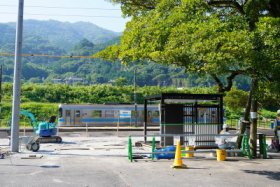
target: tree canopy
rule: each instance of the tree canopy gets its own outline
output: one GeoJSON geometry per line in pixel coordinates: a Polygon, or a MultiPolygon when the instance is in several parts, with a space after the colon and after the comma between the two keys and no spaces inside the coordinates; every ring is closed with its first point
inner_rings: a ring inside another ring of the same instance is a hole
{"type": "Polygon", "coordinates": [[[121,39],[120,45],[112,46],[96,55],[104,58],[119,59],[125,63],[132,62],[138,60],[148,60],[166,64],[174,64],[185,67],[187,71],[211,75],[220,87],[220,91],[229,91],[232,85],[232,80],[238,75],[243,74],[253,77],[257,77],[264,80],[274,80],[279,73],[279,31],[280,20],[275,10],[279,4],[275,1],[252,1],[187,0],[174,1],[166,0],[159,1],[155,0],[150,1],[132,0],[113,0],[113,2],[121,4],[124,15],[128,16],[132,16],[132,20],[128,23],[121,39]],[[227,84],[224,84],[221,77],[227,76],[227,84]],[[270,7],[274,4],[274,8],[270,7]]]}
{"type": "MultiPolygon", "coordinates": [[[[231,91],[234,79],[239,75],[248,75],[252,80],[244,117],[245,121],[249,121],[249,111],[257,112],[258,106],[258,101],[265,93],[266,87],[270,90],[269,85],[278,83],[280,71],[279,67],[280,47],[280,2],[276,0],[176,0],[172,1],[168,0],[153,0],[149,1],[135,0],[111,0],[112,2],[121,4],[122,10],[125,16],[132,16],[132,20],[127,24],[119,46],[114,46],[99,53],[96,55],[105,58],[115,57],[113,59],[119,59],[125,63],[140,60],[148,60],[166,64],[174,64],[185,67],[187,71],[211,75],[219,87],[219,92],[231,91]],[[221,77],[226,77],[225,82],[221,77]]],[[[256,128],[257,120],[255,117],[252,121],[252,126],[250,135],[252,152],[255,157],[256,154],[256,128]]],[[[241,129],[242,134],[246,128],[244,124],[241,129]]]]}

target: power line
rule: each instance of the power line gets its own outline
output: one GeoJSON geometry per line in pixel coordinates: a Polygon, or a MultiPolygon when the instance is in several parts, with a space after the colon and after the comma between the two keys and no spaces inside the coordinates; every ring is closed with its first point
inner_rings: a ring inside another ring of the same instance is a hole
{"type": "MultiPolygon", "coordinates": [[[[28,15],[43,16],[49,16],[64,17],[95,17],[110,18],[116,18],[120,19],[119,18],[123,19],[123,17],[117,16],[96,16],[80,15],[74,15],[58,14],[39,14],[29,13],[25,13],[23,14],[28,15]]],[[[18,13],[8,12],[0,12],[0,14],[16,14],[18,13]]]]}
{"type": "MultiPolygon", "coordinates": [[[[63,55],[65,56],[60,55],[56,55],[40,54],[21,54],[22,57],[41,57],[56,58],[82,58],[93,59],[98,57],[90,56],[83,56],[67,55],[63,55]]],[[[15,55],[12,53],[0,53],[0,56],[5,57],[12,57],[15,55]]]]}
{"type": "MultiPolygon", "coordinates": [[[[38,8],[53,9],[68,9],[75,10],[73,9],[80,10],[108,10],[112,11],[113,10],[113,11],[117,10],[121,10],[122,9],[111,9],[103,8],[87,7],[66,7],[56,6],[58,7],[54,6],[26,6],[24,7],[34,8],[38,8]]],[[[18,7],[15,5],[0,5],[0,7],[18,7]]]]}

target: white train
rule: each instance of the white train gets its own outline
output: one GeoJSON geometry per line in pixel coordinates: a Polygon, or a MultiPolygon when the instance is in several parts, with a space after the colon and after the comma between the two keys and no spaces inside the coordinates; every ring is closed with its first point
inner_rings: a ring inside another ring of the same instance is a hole
{"type": "MultiPolygon", "coordinates": [[[[85,125],[92,126],[115,126],[118,124],[124,126],[128,126],[135,125],[136,121],[138,126],[143,126],[144,113],[143,115],[144,105],[137,105],[137,119],[135,113],[135,105],[109,104],[59,104],[59,112],[58,125],[61,126],[87,126],[85,125]]],[[[148,125],[159,125],[159,110],[158,106],[154,105],[155,106],[148,106],[148,125]]]]}

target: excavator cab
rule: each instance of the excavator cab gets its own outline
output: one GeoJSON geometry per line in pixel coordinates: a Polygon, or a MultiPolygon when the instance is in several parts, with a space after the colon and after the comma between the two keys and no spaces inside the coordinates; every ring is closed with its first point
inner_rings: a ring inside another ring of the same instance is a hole
{"type": "Polygon", "coordinates": [[[57,116],[51,116],[49,122],[50,123],[55,123],[56,117],[57,116]]]}
{"type": "Polygon", "coordinates": [[[41,137],[46,137],[53,136],[57,134],[57,130],[56,125],[55,123],[45,122],[40,122],[37,130],[36,131],[36,135],[40,136],[41,137]]]}

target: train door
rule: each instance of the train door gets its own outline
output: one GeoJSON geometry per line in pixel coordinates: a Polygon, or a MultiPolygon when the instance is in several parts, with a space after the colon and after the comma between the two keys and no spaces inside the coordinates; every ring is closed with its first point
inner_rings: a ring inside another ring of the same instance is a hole
{"type": "Polygon", "coordinates": [[[75,112],[74,116],[75,114],[74,119],[74,125],[81,125],[81,120],[80,122],[81,116],[81,111],[79,110],[75,110],[75,112]]]}
{"type": "Polygon", "coordinates": [[[65,113],[65,125],[69,125],[67,126],[71,125],[71,110],[66,110],[65,113]]]}

